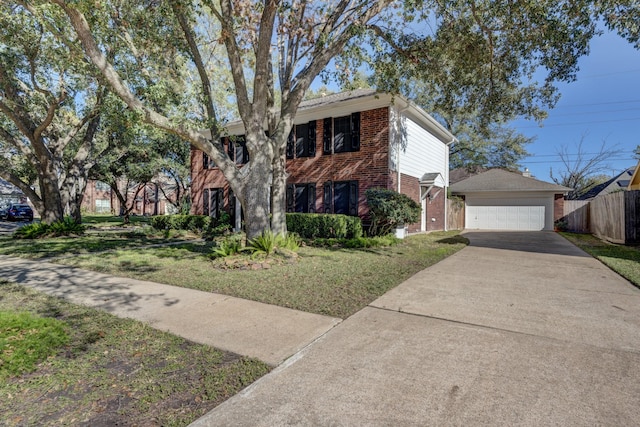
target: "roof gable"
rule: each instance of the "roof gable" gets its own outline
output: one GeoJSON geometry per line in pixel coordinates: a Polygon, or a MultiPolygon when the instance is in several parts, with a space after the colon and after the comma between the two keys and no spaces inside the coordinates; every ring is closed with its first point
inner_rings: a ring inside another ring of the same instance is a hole
{"type": "Polygon", "coordinates": [[[460,181],[451,185],[451,192],[461,194],[472,192],[508,192],[519,191],[524,192],[533,191],[542,192],[565,193],[572,190],[570,188],[538,180],[534,178],[524,176],[519,173],[510,172],[502,169],[491,169],[460,181]]]}
{"type": "Polygon", "coordinates": [[[602,183],[592,187],[586,192],[578,197],[577,200],[589,200],[598,196],[607,194],[618,191],[625,190],[630,184],[634,173],[635,167],[632,167],[625,170],[616,176],[602,183]]]}

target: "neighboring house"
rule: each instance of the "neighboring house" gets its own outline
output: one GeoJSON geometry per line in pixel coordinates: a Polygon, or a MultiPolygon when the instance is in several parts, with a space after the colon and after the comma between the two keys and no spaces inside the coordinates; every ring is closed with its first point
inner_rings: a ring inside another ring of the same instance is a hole
{"type": "Polygon", "coordinates": [[[452,184],[450,188],[451,194],[463,197],[465,201],[465,229],[513,230],[554,230],[554,222],[564,216],[564,195],[572,189],[538,180],[529,176],[500,169],[491,169],[452,184]]]}
{"type": "Polygon", "coordinates": [[[588,191],[576,198],[576,200],[590,200],[598,196],[626,190],[630,184],[635,171],[636,167],[631,167],[624,170],[624,171],[603,183],[594,186],[588,190],[588,191]]]}
{"type": "Polygon", "coordinates": [[[20,189],[19,189],[12,184],[4,180],[0,179],[0,206],[3,206],[9,203],[27,203],[27,198],[20,189]]]}
{"type": "MultiPolygon", "coordinates": [[[[422,206],[422,217],[419,223],[408,226],[409,231],[414,232],[446,229],[446,189],[448,182],[449,144],[455,141],[454,136],[423,110],[399,96],[379,94],[369,88],[327,96],[302,102],[299,109],[286,151],[288,180],[287,191],[287,212],[300,212],[337,213],[358,216],[367,221],[368,211],[365,196],[366,189],[377,187],[392,189],[408,195],[422,206]]],[[[240,206],[223,175],[202,151],[192,148],[191,157],[192,187],[192,213],[216,216],[222,210],[229,212],[235,227],[239,228],[241,220],[240,206]]],[[[227,127],[228,134],[234,136],[221,139],[227,151],[240,167],[249,160],[242,136],[244,131],[241,123],[233,123],[227,127]]]]}
{"type": "MultiPolygon", "coordinates": [[[[143,185],[139,190],[139,184],[131,184],[128,189],[127,204],[133,203],[132,215],[161,215],[173,213],[177,211],[165,198],[155,182],[143,185]]],[[[93,180],[89,180],[86,187],[82,204],[82,208],[83,212],[94,214],[104,214],[121,215],[123,210],[119,200],[108,184],[100,181],[93,180]]],[[[119,184],[122,189],[126,184],[123,182],[119,184]]]]}
{"type": "Polygon", "coordinates": [[[637,166],[634,169],[634,171],[627,187],[627,190],[640,190],[640,161],[637,166]]]}

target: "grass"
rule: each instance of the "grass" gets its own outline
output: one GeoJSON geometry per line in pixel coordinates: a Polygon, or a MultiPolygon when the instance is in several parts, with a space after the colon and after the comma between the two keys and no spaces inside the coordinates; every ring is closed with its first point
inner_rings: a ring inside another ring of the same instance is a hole
{"type": "Polygon", "coordinates": [[[196,237],[187,233],[169,232],[149,232],[143,231],[119,232],[101,232],[91,233],[81,237],[74,236],[28,240],[16,240],[9,237],[0,237],[0,255],[8,255],[33,259],[93,253],[116,249],[131,248],[156,244],[170,243],[196,237]]]}
{"type": "Polygon", "coordinates": [[[68,341],[68,336],[62,322],[52,318],[43,318],[28,312],[0,311],[0,379],[4,380],[11,375],[16,375],[35,370],[36,364],[49,356],[68,341]]]}
{"type": "Polygon", "coordinates": [[[129,216],[130,224],[124,224],[123,217],[117,216],[95,214],[97,215],[82,215],[82,223],[90,227],[102,228],[109,227],[130,227],[146,225],[150,222],[150,217],[146,216],[129,216]]]}
{"type": "MultiPolygon", "coordinates": [[[[0,280],[1,339],[15,342],[41,336],[35,348],[48,350],[37,358],[41,361],[20,373],[6,373],[0,382],[0,411],[3,425],[149,425],[180,426],[187,425],[270,370],[264,363],[190,342],[181,338],[153,329],[139,322],[119,318],[104,312],[80,306],[0,280]]],[[[15,361],[19,353],[0,346],[4,363],[27,365],[22,361],[15,361]]]]}
{"type": "Polygon", "coordinates": [[[101,254],[88,254],[60,260],[62,263],[111,274],[224,294],[300,310],[342,318],[346,318],[412,275],[461,249],[467,244],[467,240],[454,232],[410,236],[400,245],[385,248],[365,249],[357,250],[349,249],[301,247],[297,256],[268,264],[244,261],[233,263],[234,268],[227,268],[229,259],[211,261],[207,254],[211,249],[211,244],[201,243],[131,250],[123,249],[101,254]]]}
{"type": "Polygon", "coordinates": [[[580,234],[563,232],[562,235],[574,244],[605,264],[610,268],[640,288],[640,248],[632,246],[627,246],[610,243],[602,240],[590,234],[580,234]]]}

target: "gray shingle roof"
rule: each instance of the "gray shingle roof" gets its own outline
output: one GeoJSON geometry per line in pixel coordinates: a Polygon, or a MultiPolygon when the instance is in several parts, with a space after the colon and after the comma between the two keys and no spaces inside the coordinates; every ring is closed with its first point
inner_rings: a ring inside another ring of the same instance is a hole
{"type": "Polygon", "coordinates": [[[452,193],[464,194],[470,192],[480,192],[533,191],[539,191],[559,193],[564,193],[570,191],[570,188],[538,180],[530,177],[526,177],[521,174],[499,169],[491,169],[468,178],[453,184],[450,187],[452,193]]]}
{"type": "Polygon", "coordinates": [[[578,197],[577,200],[589,200],[599,195],[604,195],[616,191],[625,190],[635,170],[635,166],[627,169],[618,175],[605,182],[593,187],[583,194],[578,197]]]}
{"type": "Polygon", "coordinates": [[[308,100],[303,101],[300,103],[299,110],[307,109],[342,101],[370,96],[378,92],[374,89],[368,88],[366,89],[357,89],[355,90],[342,92],[308,100]]]}

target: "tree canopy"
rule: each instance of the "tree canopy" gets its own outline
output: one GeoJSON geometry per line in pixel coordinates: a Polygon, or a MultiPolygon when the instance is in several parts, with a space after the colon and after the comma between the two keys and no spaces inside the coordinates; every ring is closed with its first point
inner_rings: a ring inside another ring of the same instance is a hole
{"type": "Polygon", "coordinates": [[[432,100],[430,107],[443,120],[458,121],[461,129],[473,122],[474,133],[522,142],[521,138],[500,126],[517,116],[541,119],[557,100],[556,82],[574,80],[579,57],[588,53],[588,42],[597,32],[598,18],[638,46],[638,5],[630,0],[612,1],[565,0],[479,1],[379,1],[349,0],[327,1],[173,0],[110,0],[100,1],[34,0],[27,3],[44,22],[55,23],[54,28],[65,28],[64,34],[52,33],[60,40],[82,48],[90,77],[105,83],[142,121],[191,143],[215,161],[243,206],[249,238],[270,227],[276,232],[285,231],[286,141],[299,105],[312,81],[321,73],[342,82],[351,81],[359,65],[366,62],[375,74],[375,85],[381,90],[432,100]],[[245,129],[246,144],[250,157],[249,163],[239,168],[218,142],[225,125],[216,96],[218,67],[230,69],[230,78],[224,82],[245,129]],[[536,80],[541,71],[545,78],[536,80]]]}

